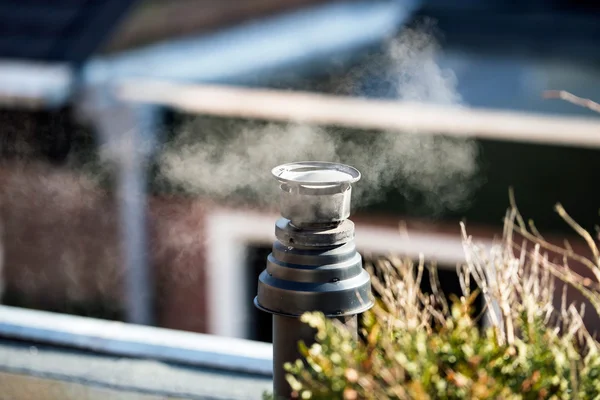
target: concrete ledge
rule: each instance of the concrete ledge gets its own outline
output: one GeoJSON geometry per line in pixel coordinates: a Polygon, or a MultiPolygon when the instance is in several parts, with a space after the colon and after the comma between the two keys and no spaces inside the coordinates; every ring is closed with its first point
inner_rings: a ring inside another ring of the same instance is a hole
{"type": "Polygon", "coordinates": [[[270,377],[219,370],[201,367],[191,367],[170,362],[113,356],[46,345],[0,339],[0,398],[14,400],[49,399],[73,400],[92,399],[149,400],[167,399],[192,400],[250,400],[259,399],[264,392],[271,390],[272,382],[270,377]]]}
{"type": "Polygon", "coordinates": [[[265,343],[151,327],[25,309],[6,306],[0,306],[0,337],[45,344],[58,345],[112,355],[167,361],[197,366],[269,376],[272,376],[272,345],[265,343]]]}

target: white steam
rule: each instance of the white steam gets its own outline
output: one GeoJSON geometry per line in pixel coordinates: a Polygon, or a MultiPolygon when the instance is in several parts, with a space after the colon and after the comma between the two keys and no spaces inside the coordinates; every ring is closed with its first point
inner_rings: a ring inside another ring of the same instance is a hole
{"type": "Polygon", "coordinates": [[[423,30],[407,30],[388,47],[389,64],[388,68],[391,72],[391,77],[400,100],[417,101],[439,104],[454,105],[460,104],[462,100],[456,89],[456,78],[451,70],[442,69],[436,61],[437,55],[440,51],[438,43],[434,40],[434,36],[423,30]]]}
{"type": "MultiPolygon", "coordinates": [[[[447,209],[456,210],[468,203],[476,184],[478,146],[472,140],[449,138],[412,132],[361,132],[360,137],[349,138],[347,134],[331,129],[308,126],[270,124],[265,127],[254,128],[234,126],[224,132],[211,131],[209,135],[203,135],[202,119],[191,120],[177,138],[163,153],[160,160],[160,170],[163,178],[193,193],[203,193],[224,198],[241,193],[263,203],[276,200],[277,186],[270,175],[271,168],[283,163],[309,160],[343,162],[358,168],[364,177],[354,187],[353,203],[361,206],[382,198],[385,191],[394,188],[408,198],[417,193],[424,206],[434,213],[447,209]]],[[[407,30],[401,36],[390,43],[386,54],[387,80],[400,99],[441,104],[460,104],[460,97],[456,89],[456,81],[452,72],[441,69],[436,60],[439,49],[432,35],[422,30],[407,30]]],[[[373,70],[373,65],[365,67],[373,70]]]]}
{"type": "Polygon", "coordinates": [[[336,149],[333,142],[324,131],[318,128],[302,126],[290,126],[285,129],[278,125],[273,124],[259,129],[246,129],[231,134],[227,132],[215,132],[206,140],[199,143],[195,139],[199,133],[192,123],[176,140],[174,144],[162,155],[161,172],[170,180],[183,186],[186,190],[196,193],[207,193],[221,197],[225,197],[244,190],[248,194],[261,194],[260,198],[272,198],[277,188],[270,176],[270,170],[281,163],[305,160],[330,160],[335,157],[336,149]],[[222,136],[228,136],[227,140],[222,136]]]}

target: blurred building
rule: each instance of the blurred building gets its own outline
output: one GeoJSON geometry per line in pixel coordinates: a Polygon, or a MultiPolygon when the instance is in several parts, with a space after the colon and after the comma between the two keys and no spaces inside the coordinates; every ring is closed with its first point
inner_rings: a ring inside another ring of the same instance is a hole
{"type": "MultiPolygon", "coordinates": [[[[273,237],[275,210],[233,206],[209,195],[195,196],[164,188],[155,180],[154,161],[163,144],[176,139],[185,120],[196,117],[181,110],[120,103],[109,91],[117,83],[137,78],[297,89],[381,98],[398,97],[389,80],[394,68],[369,68],[373,60],[383,56],[386,41],[428,16],[436,19],[442,48],[435,62],[454,71],[462,103],[472,106],[555,114],[593,116],[589,111],[563,102],[540,99],[543,89],[562,89],[593,99],[600,90],[599,7],[576,1],[391,1],[258,0],[84,1],[62,0],[51,4],[41,1],[0,1],[0,93],[3,127],[0,136],[0,191],[4,304],[114,319],[126,319],[129,297],[144,289],[151,304],[149,322],[163,327],[268,341],[270,333],[269,317],[252,309],[256,280],[273,237]],[[151,289],[136,286],[126,279],[128,270],[149,267],[150,277],[141,275],[151,289]],[[122,194],[130,189],[148,203],[123,203],[122,194]],[[130,128],[141,126],[142,138],[126,137],[130,128]],[[348,87],[346,78],[356,69],[363,72],[348,87]],[[152,144],[141,153],[138,143],[152,144]]],[[[553,236],[571,235],[552,210],[558,200],[587,228],[594,228],[600,203],[600,193],[592,183],[600,162],[597,149],[478,140],[479,185],[466,205],[434,211],[424,204],[425,193],[414,192],[412,198],[390,187],[383,199],[357,212],[357,243],[365,254],[396,252],[416,257],[421,251],[447,269],[448,290],[456,290],[453,268],[462,258],[458,221],[465,218],[472,234],[486,241],[499,234],[508,199],[508,187],[514,187],[521,211],[553,236]],[[402,221],[411,239],[406,241],[398,227],[402,221]]],[[[199,135],[210,136],[240,122],[225,118],[209,118],[199,135]]]]}

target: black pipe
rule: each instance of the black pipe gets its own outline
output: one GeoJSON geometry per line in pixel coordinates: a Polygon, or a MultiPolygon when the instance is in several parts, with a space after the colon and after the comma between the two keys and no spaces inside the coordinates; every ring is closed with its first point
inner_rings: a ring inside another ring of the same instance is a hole
{"type": "MultiPolygon", "coordinates": [[[[291,398],[292,391],[286,379],[286,373],[283,367],[287,362],[292,363],[302,358],[298,350],[298,345],[302,340],[309,348],[315,341],[315,335],[316,331],[308,325],[301,322],[298,318],[273,315],[273,382],[275,397],[277,399],[287,399],[291,398]]],[[[349,331],[357,336],[357,316],[353,315],[345,318],[339,318],[340,322],[346,325],[349,331]]]]}
{"type": "Polygon", "coordinates": [[[285,363],[292,363],[301,358],[301,356],[298,351],[298,345],[299,341],[303,341],[307,346],[311,346],[315,340],[315,331],[309,326],[301,322],[298,318],[273,315],[273,382],[274,394],[276,399],[287,399],[291,398],[291,389],[286,379],[286,373],[284,369],[285,363]]]}

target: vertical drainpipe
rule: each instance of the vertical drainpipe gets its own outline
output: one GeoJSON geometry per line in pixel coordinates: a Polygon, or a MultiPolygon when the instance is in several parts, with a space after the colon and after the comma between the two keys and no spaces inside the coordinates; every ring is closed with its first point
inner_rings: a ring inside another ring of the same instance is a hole
{"type": "MultiPolygon", "coordinates": [[[[5,254],[4,247],[4,233],[2,216],[0,213],[0,305],[3,301],[4,292],[5,288],[4,263],[5,254]]],[[[0,198],[0,207],[2,200],[0,198]]]]}
{"type": "Polygon", "coordinates": [[[101,152],[114,167],[117,177],[117,195],[119,211],[120,245],[123,263],[124,279],[123,292],[125,304],[126,322],[150,326],[154,324],[154,302],[153,289],[154,285],[148,255],[147,222],[146,163],[154,146],[156,130],[156,110],[154,106],[123,103],[115,99],[109,86],[88,91],[81,109],[95,127],[101,146],[101,152]]]}
{"type": "Polygon", "coordinates": [[[153,120],[153,110],[149,106],[131,105],[124,105],[133,115],[135,125],[130,132],[130,137],[127,141],[129,152],[121,153],[117,164],[119,165],[118,174],[119,186],[118,184],[121,237],[122,241],[122,251],[126,273],[125,280],[126,317],[128,322],[137,324],[154,325],[153,304],[153,282],[148,255],[149,251],[147,235],[147,170],[146,166],[154,133],[153,120]]]}

